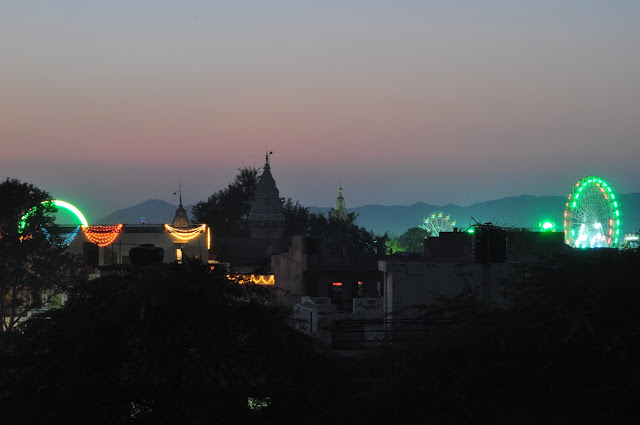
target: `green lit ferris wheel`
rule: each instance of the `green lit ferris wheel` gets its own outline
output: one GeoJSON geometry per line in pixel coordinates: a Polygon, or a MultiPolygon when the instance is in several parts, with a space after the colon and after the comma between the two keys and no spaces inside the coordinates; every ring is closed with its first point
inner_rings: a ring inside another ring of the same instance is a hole
{"type": "Polygon", "coordinates": [[[564,222],[565,243],[573,247],[582,248],[598,248],[617,247],[619,243],[622,221],[618,198],[610,185],[600,178],[591,176],[578,181],[575,185],[572,192],[568,197],[564,214],[564,222]]]}
{"type": "Polygon", "coordinates": [[[431,236],[438,237],[440,232],[452,232],[454,227],[456,223],[455,219],[449,214],[441,211],[432,212],[428,217],[423,217],[423,223],[420,227],[425,230],[429,232],[431,236]]]}

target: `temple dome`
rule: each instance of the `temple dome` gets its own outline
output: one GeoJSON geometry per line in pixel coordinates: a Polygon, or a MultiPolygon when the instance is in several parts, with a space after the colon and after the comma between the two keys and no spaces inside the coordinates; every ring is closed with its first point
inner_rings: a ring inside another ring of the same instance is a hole
{"type": "Polygon", "coordinates": [[[181,184],[180,185],[180,190],[179,188],[180,198],[179,197],[180,202],[178,208],[176,211],[172,224],[173,227],[190,227],[190,222],[187,213],[182,203],[181,184]]]}
{"type": "Polygon", "coordinates": [[[190,222],[186,211],[181,202],[176,212],[172,223],[173,228],[174,227],[188,227],[190,226],[190,222]]]}

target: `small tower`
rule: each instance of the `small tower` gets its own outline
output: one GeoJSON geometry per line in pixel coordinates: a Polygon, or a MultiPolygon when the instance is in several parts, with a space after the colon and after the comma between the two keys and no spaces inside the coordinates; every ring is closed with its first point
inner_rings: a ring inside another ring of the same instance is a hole
{"type": "Polygon", "coordinates": [[[190,227],[190,222],[187,213],[183,206],[182,202],[181,191],[181,182],[180,184],[180,188],[178,192],[180,193],[180,201],[178,209],[176,211],[172,224],[173,227],[190,227]]]}
{"type": "Polygon", "coordinates": [[[282,205],[276,184],[270,170],[269,157],[270,151],[266,155],[266,160],[263,173],[259,178],[251,205],[249,217],[249,225],[251,237],[256,239],[267,238],[281,238],[284,232],[284,222],[285,222],[282,205]]]}
{"type": "Polygon", "coordinates": [[[343,189],[340,182],[339,193],[339,194],[336,200],[335,207],[334,209],[337,216],[339,218],[342,220],[346,220],[347,216],[347,213],[346,204],[342,193],[343,189]]]}

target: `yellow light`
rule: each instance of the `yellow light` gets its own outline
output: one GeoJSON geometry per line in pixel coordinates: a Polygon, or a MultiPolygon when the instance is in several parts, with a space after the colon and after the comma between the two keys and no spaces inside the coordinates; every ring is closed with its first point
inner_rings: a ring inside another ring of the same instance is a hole
{"type": "Polygon", "coordinates": [[[178,228],[165,224],[164,226],[166,231],[172,234],[173,236],[182,241],[188,241],[196,238],[199,234],[204,232],[206,228],[207,228],[205,223],[195,228],[178,228]]]}
{"type": "Polygon", "coordinates": [[[258,285],[273,286],[275,283],[275,275],[257,275],[251,274],[253,275],[227,275],[227,279],[238,282],[240,284],[248,283],[252,283],[258,285]]]}
{"type": "Polygon", "coordinates": [[[83,232],[88,240],[93,243],[99,246],[99,247],[103,247],[113,243],[118,236],[121,232],[124,224],[117,224],[119,225],[107,226],[98,226],[100,225],[89,226],[83,225],[82,228],[83,232]]]}
{"type": "Polygon", "coordinates": [[[210,228],[207,227],[207,250],[210,250],[211,248],[211,239],[210,228]]]}

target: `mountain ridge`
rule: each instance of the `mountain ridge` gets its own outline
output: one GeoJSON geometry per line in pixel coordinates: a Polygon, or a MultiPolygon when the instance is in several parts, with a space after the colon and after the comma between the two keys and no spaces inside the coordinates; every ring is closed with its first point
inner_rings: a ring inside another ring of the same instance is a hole
{"type": "MultiPolygon", "coordinates": [[[[566,196],[543,195],[532,195],[525,194],[475,203],[467,207],[454,204],[436,205],[419,201],[409,205],[392,205],[370,204],[347,209],[357,214],[357,223],[362,226],[379,234],[387,232],[393,235],[400,235],[409,228],[419,226],[427,216],[433,212],[442,211],[451,215],[456,221],[455,227],[463,229],[473,224],[473,220],[483,223],[487,222],[506,227],[537,228],[541,221],[553,221],[558,229],[562,229],[563,215],[566,203],[566,196]]],[[[171,222],[178,206],[158,199],[149,199],[133,206],[115,211],[99,220],[96,224],[112,224],[116,223],[139,224],[143,216],[151,224],[162,224],[171,222]]],[[[625,233],[637,232],[640,225],[640,193],[618,194],[623,216],[623,229],[625,233]]],[[[308,206],[311,212],[328,212],[332,207],[308,206]]],[[[185,208],[192,221],[192,205],[186,205],[185,208]]]]}
{"type": "MultiPolygon", "coordinates": [[[[139,224],[143,218],[148,220],[147,224],[163,224],[172,222],[178,206],[162,200],[156,199],[150,199],[126,208],[120,209],[100,219],[96,224],[113,224],[117,223],[130,224],[139,224]]],[[[191,221],[191,216],[192,205],[184,206],[191,221]]]]}

